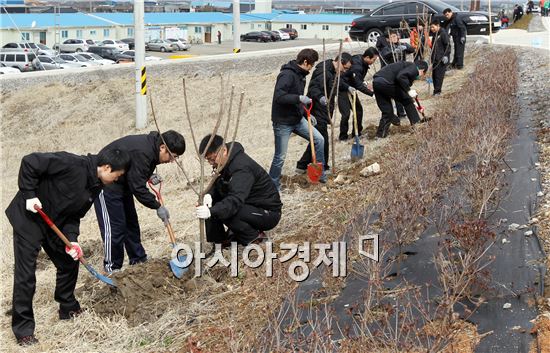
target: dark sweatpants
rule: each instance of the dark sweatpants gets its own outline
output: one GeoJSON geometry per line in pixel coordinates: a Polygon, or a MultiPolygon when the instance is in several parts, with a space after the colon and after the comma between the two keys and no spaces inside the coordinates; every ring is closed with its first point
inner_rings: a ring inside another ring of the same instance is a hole
{"type": "MultiPolygon", "coordinates": [[[[350,119],[351,121],[351,132],[352,136],[355,136],[353,125],[352,101],[347,93],[348,92],[340,92],[338,99],[338,104],[341,117],[339,139],[344,140],[348,138],[348,133],[350,126],[350,119]]],[[[356,110],[357,116],[358,132],[360,136],[363,129],[362,123],[363,113],[363,108],[358,97],[356,100],[356,110]]],[[[325,159],[327,159],[327,155],[325,155],[325,159]]]]}
{"type": "MultiPolygon", "coordinates": [[[[330,141],[328,133],[328,126],[326,122],[322,121],[318,121],[315,127],[320,133],[323,137],[325,142],[324,145],[324,151],[325,161],[324,170],[329,170],[328,164],[329,156],[329,149],[330,141]]],[[[301,158],[297,163],[296,168],[306,170],[308,164],[312,162],[311,144],[309,142],[307,147],[301,158]]]]}
{"type": "Polygon", "coordinates": [[[434,88],[434,94],[441,93],[442,89],[443,82],[445,75],[446,69],[446,65],[444,65],[441,61],[433,66],[432,72],[432,76],[434,88]]]}
{"type": "Polygon", "coordinates": [[[12,329],[17,339],[18,338],[34,334],[35,324],[32,304],[36,286],[36,278],[35,274],[38,254],[42,247],[56,267],[56,284],[54,298],[60,305],[60,311],[67,313],[79,310],[80,306],[74,295],[74,291],[78,277],[79,263],[65,252],[65,246],[55,234],[49,231],[43,233],[23,236],[14,231],[13,238],[15,263],[14,270],[14,281],[12,305],[12,329]]]}
{"type": "Polygon", "coordinates": [[[373,82],[373,86],[377,104],[382,113],[380,122],[377,131],[376,136],[381,137],[386,137],[388,134],[390,125],[392,120],[397,119],[394,114],[392,103],[392,99],[402,104],[410,121],[411,125],[418,123],[420,120],[418,113],[412,99],[402,89],[381,79],[375,79],[373,82]]]}
{"type": "Polygon", "coordinates": [[[452,66],[459,69],[462,69],[464,65],[464,61],[465,43],[463,45],[460,41],[460,37],[454,36],[453,35],[454,51],[452,66]]]}
{"type": "Polygon", "coordinates": [[[235,216],[225,219],[221,219],[214,217],[205,220],[207,242],[220,243],[225,240],[228,240],[228,236],[225,230],[224,225],[234,234],[233,240],[238,242],[239,244],[246,245],[258,237],[260,232],[272,229],[279,223],[281,217],[281,213],[277,211],[269,211],[250,205],[245,204],[235,216]]]}
{"type": "Polygon", "coordinates": [[[114,270],[122,268],[124,260],[124,250],[125,248],[129,258],[130,265],[146,261],[147,257],[146,253],[141,243],[139,222],[132,193],[121,193],[110,191],[104,189],[99,196],[94,202],[94,206],[102,237],[104,244],[104,263],[105,271],[109,273],[114,270]]]}

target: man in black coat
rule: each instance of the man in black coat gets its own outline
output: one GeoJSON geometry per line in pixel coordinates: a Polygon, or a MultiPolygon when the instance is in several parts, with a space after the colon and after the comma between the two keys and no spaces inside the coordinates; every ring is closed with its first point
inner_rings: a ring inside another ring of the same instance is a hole
{"type": "Polygon", "coordinates": [[[139,223],[134,201],[134,197],[147,208],[156,210],[159,218],[166,224],[169,219],[169,211],[159,203],[155,197],[148,189],[146,183],[152,175],[158,164],[168,163],[172,162],[185,152],[185,141],[182,135],[170,129],[161,135],[155,131],[145,135],[131,135],[116,140],[104,148],[122,148],[129,152],[131,160],[131,166],[125,176],[112,185],[105,188],[100,194],[94,205],[104,245],[104,268],[107,273],[111,273],[116,270],[120,270],[124,261],[124,248],[128,255],[130,265],[146,261],[147,255],[141,243],[139,223]]]}
{"type": "Polygon", "coordinates": [[[195,212],[196,218],[205,219],[207,241],[215,243],[221,243],[227,246],[232,240],[244,245],[260,242],[266,239],[264,231],[272,229],[280,222],[282,205],[278,191],[266,171],[243,151],[244,149],[240,143],[235,142],[231,150],[231,143],[224,144],[222,136],[215,135],[210,145],[208,145],[211,135],[209,134],[202,139],[199,148],[199,153],[206,151],[205,156],[214,169],[222,168],[221,173],[211,190],[204,197],[203,205],[197,206],[195,212]],[[224,225],[228,227],[228,232],[224,230],[224,225]]]}
{"type": "MultiPolygon", "coordinates": [[[[313,101],[312,115],[316,117],[316,123],[315,128],[320,132],[324,139],[324,148],[325,164],[324,169],[328,171],[329,149],[330,140],[328,134],[328,124],[332,123],[329,117],[333,114],[335,99],[335,92],[330,96],[333,87],[337,79],[337,72],[339,71],[341,75],[351,67],[352,56],[349,53],[343,52],[340,58],[326,60],[317,65],[312,75],[308,89],[308,95],[313,101]],[[330,98],[325,97],[325,87],[329,96],[330,98]]],[[[296,171],[301,174],[305,174],[307,169],[307,165],[312,162],[311,147],[309,143],[301,159],[297,162],[296,171]]],[[[335,90],[339,88],[334,87],[335,90]]]]}
{"type": "MultiPolygon", "coordinates": [[[[309,130],[308,123],[305,117],[305,113],[304,105],[309,107],[312,102],[311,98],[304,94],[306,81],[306,77],[314,66],[319,57],[317,52],[312,49],[303,49],[297,54],[297,59],[283,65],[277,79],[274,91],[271,116],[275,138],[275,150],[269,173],[270,176],[277,189],[280,190],[280,180],[288,146],[288,142],[292,133],[294,133],[303,138],[309,141],[309,130]]],[[[314,146],[318,162],[324,165],[325,161],[324,150],[324,137],[314,128],[313,133],[314,146]]],[[[323,171],[319,181],[323,183],[327,181],[326,173],[323,171]]]]}
{"type": "Polygon", "coordinates": [[[432,50],[431,54],[432,68],[432,76],[434,87],[434,97],[441,94],[442,87],[447,65],[449,63],[450,47],[450,41],[447,33],[441,26],[439,22],[433,22],[430,26],[430,30],[432,33],[432,50]]]}
{"type": "Polygon", "coordinates": [[[381,69],[374,75],[373,86],[377,104],[382,113],[381,119],[376,134],[377,138],[384,138],[388,136],[390,123],[396,119],[391,102],[392,99],[402,104],[412,125],[416,124],[421,121],[413,101],[417,94],[411,87],[414,81],[424,76],[429,65],[424,61],[418,61],[414,63],[410,62],[400,62],[388,65],[381,69]]]}
{"type": "Polygon", "coordinates": [[[12,308],[12,329],[19,344],[24,346],[34,344],[38,342],[34,335],[35,324],[32,303],[36,285],[35,271],[38,253],[42,247],[57,269],[54,299],[59,303],[59,318],[63,320],[68,319],[81,313],[80,305],[74,295],[78,274],[79,264],[77,260],[82,256],[82,251],[78,243],[80,220],[87,212],[103,186],[114,182],[127,170],[130,160],[127,152],[117,149],[105,149],[97,155],[78,156],[67,152],[43,153],[32,153],[22,158],[18,181],[19,190],[6,210],[7,217],[13,228],[14,257],[15,263],[12,308]],[[46,224],[37,213],[35,206],[44,210],[72,244],[71,248],[66,247],[62,241],[46,224]]]}
{"type": "Polygon", "coordinates": [[[466,24],[461,16],[453,12],[449,7],[442,12],[447,20],[446,23],[446,28],[450,30],[450,34],[453,40],[454,46],[454,51],[453,60],[451,66],[456,69],[462,69],[464,65],[464,54],[466,41],[467,29],[466,24]]]}
{"type": "MultiPolygon", "coordinates": [[[[339,136],[339,140],[343,141],[348,139],[349,124],[350,116],[352,113],[352,99],[350,99],[349,94],[353,95],[354,91],[359,91],[369,96],[373,96],[372,87],[367,86],[364,80],[369,68],[378,58],[378,51],[374,48],[369,48],[362,54],[352,56],[352,64],[350,69],[343,75],[339,89],[340,93],[338,98],[339,110],[341,114],[341,119],[339,136]]],[[[363,113],[363,108],[359,99],[356,99],[356,108],[358,127],[358,133],[360,136],[363,129],[362,123],[363,113]]],[[[352,136],[355,136],[354,130],[352,125],[352,136]]]]}

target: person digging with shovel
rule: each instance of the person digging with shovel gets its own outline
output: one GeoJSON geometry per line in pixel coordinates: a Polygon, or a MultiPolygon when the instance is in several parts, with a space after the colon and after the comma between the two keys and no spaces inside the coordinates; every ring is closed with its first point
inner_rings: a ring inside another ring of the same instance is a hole
{"type": "Polygon", "coordinates": [[[377,104],[382,114],[376,134],[376,138],[384,138],[388,136],[390,124],[396,119],[393,109],[392,103],[392,99],[403,105],[411,124],[414,125],[421,121],[413,101],[417,95],[416,91],[411,88],[414,81],[423,77],[428,69],[428,64],[424,61],[418,61],[414,63],[410,62],[399,62],[388,65],[384,67],[375,74],[373,80],[373,86],[377,104]]]}
{"type": "Polygon", "coordinates": [[[186,144],[183,136],[176,131],[170,130],[161,134],[155,131],[146,134],[125,136],[109,144],[105,148],[118,148],[128,150],[131,160],[131,165],[125,176],[103,190],[94,204],[96,214],[104,244],[104,267],[107,274],[122,269],[124,258],[124,248],[128,255],[130,265],[141,263],[147,261],[147,255],[141,243],[139,223],[134,201],[134,197],[145,207],[156,210],[157,215],[165,225],[169,222],[169,212],[147,188],[147,182],[152,176],[157,165],[173,162],[185,152],[186,144]]]}
{"type": "Polygon", "coordinates": [[[6,210],[7,217],[13,228],[14,258],[14,278],[12,308],[12,329],[19,345],[24,346],[39,343],[34,335],[35,325],[32,302],[36,287],[36,279],[35,275],[38,253],[42,247],[57,269],[54,299],[59,303],[59,320],[67,320],[83,312],[74,294],[79,270],[79,259],[83,253],[77,241],[79,235],[80,221],[85,215],[104,186],[111,184],[124,174],[129,167],[130,157],[125,150],[110,148],[102,151],[97,155],[78,156],[67,152],[41,153],[32,153],[22,158],[18,181],[19,190],[6,210]],[[61,239],[48,227],[37,212],[34,206],[47,212],[72,244],[71,248],[65,246],[61,239]]]}
{"type": "MultiPolygon", "coordinates": [[[[228,246],[233,241],[245,246],[251,243],[260,243],[267,239],[264,231],[273,229],[280,222],[282,205],[278,191],[267,173],[263,168],[244,152],[243,146],[237,142],[225,144],[221,136],[215,135],[205,154],[205,158],[214,169],[222,167],[221,174],[212,187],[204,197],[203,204],[196,207],[195,212],[195,217],[205,220],[207,242],[220,243],[224,246],[228,246]],[[227,226],[227,232],[223,226],[227,226]]],[[[202,140],[199,147],[199,153],[203,154],[212,135],[208,134],[202,140]]]]}

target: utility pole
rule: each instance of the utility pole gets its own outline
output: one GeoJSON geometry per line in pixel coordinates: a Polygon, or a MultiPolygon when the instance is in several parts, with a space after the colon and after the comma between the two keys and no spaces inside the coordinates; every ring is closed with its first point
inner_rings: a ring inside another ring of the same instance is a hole
{"type": "Polygon", "coordinates": [[[492,44],[492,22],[491,5],[491,0],[489,0],[488,3],[488,9],[489,27],[489,44],[492,44]]]}
{"type": "Polygon", "coordinates": [[[134,0],[134,20],[135,60],[135,90],[136,112],[136,128],[141,129],[145,128],[147,124],[147,106],[146,95],[147,91],[146,78],[145,55],[144,28],[144,0],[134,0]]]}
{"type": "Polygon", "coordinates": [[[238,54],[241,50],[240,33],[240,1],[238,0],[233,0],[233,52],[238,54]]]}

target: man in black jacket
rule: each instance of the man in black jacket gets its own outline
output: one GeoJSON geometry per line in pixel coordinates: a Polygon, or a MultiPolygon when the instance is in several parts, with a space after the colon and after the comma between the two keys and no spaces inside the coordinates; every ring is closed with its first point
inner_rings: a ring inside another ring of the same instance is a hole
{"type": "MultiPolygon", "coordinates": [[[[330,169],[328,165],[329,155],[329,147],[328,124],[331,124],[330,116],[333,114],[335,97],[335,92],[330,96],[333,87],[337,78],[337,72],[344,73],[351,67],[352,56],[345,52],[341,54],[341,58],[331,59],[326,60],[317,65],[312,75],[308,89],[308,95],[313,101],[312,115],[316,116],[316,124],[315,128],[320,132],[324,139],[324,148],[325,164],[324,168],[327,172],[330,169]],[[325,86],[329,97],[328,99],[325,95],[325,86]]],[[[297,163],[296,171],[300,174],[306,173],[307,165],[312,162],[311,147],[309,143],[302,157],[297,163]]],[[[334,89],[339,89],[335,86],[334,89]]]]}
{"type": "Polygon", "coordinates": [[[114,182],[125,172],[129,164],[129,157],[127,152],[117,149],[105,149],[97,155],[78,156],[67,152],[43,153],[32,153],[22,158],[18,181],[19,190],[5,212],[13,228],[14,257],[15,261],[12,309],[12,329],[19,344],[24,346],[34,344],[38,342],[34,335],[35,324],[32,303],[36,285],[35,269],[38,254],[41,246],[57,269],[54,299],[59,303],[59,318],[63,320],[68,319],[81,313],[80,305],[74,295],[78,274],[79,264],[77,260],[82,256],[82,251],[77,241],[79,234],[80,220],[87,212],[104,185],[114,182]],[[46,224],[37,213],[35,205],[44,210],[71,242],[72,247],[68,248],[46,224]]]}
{"type": "Polygon", "coordinates": [[[215,135],[210,146],[206,149],[211,135],[207,135],[202,140],[199,147],[199,153],[206,151],[205,156],[214,169],[222,168],[221,172],[212,189],[207,191],[202,205],[196,207],[195,216],[200,219],[205,219],[207,241],[227,245],[233,240],[243,245],[247,245],[252,242],[260,242],[266,239],[264,231],[272,229],[277,225],[281,217],[282,205],[278,191],[266,171],[244,152],[244,149],[240,143],[235,142],[231,150],[231,143],[224,144],[222,136],[215,135]],[[224,225],[228,227],[228,232],[224,230],[224,225]]]}
{"type": "MultiPolygon", "coordinates": [[[[352,63],[351,67],[342,77],[341,83],[339,88],[340,92],[338,99],[339,109],[341,115],[341,119],[339,136],[339,140],[343,141],[348,138],[349,124],[350,117],[352,110],[352,100],[347,93],[352,94],[357,90],[369,96],[373,97],[372,87],[369,87],[364,81],[370,66],[374,64],[378,57],[378,51],[374,48],[369,48],[362,54],[352,56],[352,63]]],[[[362,127],[363,108],[359,99],[356,99],[356,108],[359,136],[364,128],[362,127]]],[[[352,136],[356,136],[355,135],[352,125],[352,136]]]]}
{"type": "Polygon", "coordinates": [[[450,42],[449,37],[446,31],[442,29],[439,22],[433,22],[430,26],[430,30],[432,33],[432,50],[431,54],[432,68],[432,76],[434,87],[434,96],[441,95],[442,86],[445,75],[447,65],[449,61],[450,49],[450,42]]]}
{"type": "Polygon", "coordinates": [[[157,211],[158,217],[166,224],[169,219],[169,211],[159,203],[155,197],[148,189],[146,183],[153,173],[158,164],[168,163],[172,162],[185,152],[185,141],[182,135],[170,129],[161,135],[155,131],[145,135],[131,135],[116,140],[104,148],[122,148],[129,152],[131,160],[131,165],[125,176],[112,185],[105,188],[100,194],[94,205],[101,233],[104,243],[104,269],[108,273],[121,269],[124,261],[124,248],[128,255],[130,265],[146,261],[147,255],[141,243],[138,218],[133,197],[146,207],[157,211]]]}
{"type": "Polygon", "coordinates": [[[443,12],[444,15],[447,20],[445,25],[447,29],[450,29],[450,34],[453,40],[454,46],[454,51],[453,60],[451,66],[456,69],[462,69],[464,65],[464,54],[466,41],[467,29],[466,25],[462,17],[457,14],[453,13],[450,8],[446,8],[443,12]]]}
{"type": "MultiPolygon", "coordinates": [[[[275,151],[269,173],[270,176],[277,189],[280,190],[280,180],[288,146],[288,142],[292,132],[309,141],[309,129],[305,114],[304,106],[308,106],[313,102],[310,98],[304,94],[306,77],[315,64],[319,57],[317,52],[312,49],[303,49],[297,54],[297,59],[283,65],[277,79],[274,91],[272,106],[272,121],[275,138],[275,151]]],[[[313,138],[317,161],[324,165],[325,160],[324,151],[324,137],[315,129],[313,129],[313,138]]],[[[326,174],[324,170],[319,182],[326,183],[326,174]]]]}
{"type": "Polygon", "coordinates": [[[377,138],[383,138],[387,137],[391,121],[396,118],[393,111],[393,107],[390,101],[393,99],[403,105],[412,126],[420,121],[420,119],[414,104],[413,100],[417,95],[416,90],[410,89],[415,79],[419,79],[425,75],[428,65],[425,61],[419,61],[415,63],[409,62],[400,62],[388,65],[381,69],[374,75],[373,86],[377,104],[382,113],[381,119],[376,134],[377,138]]]}

